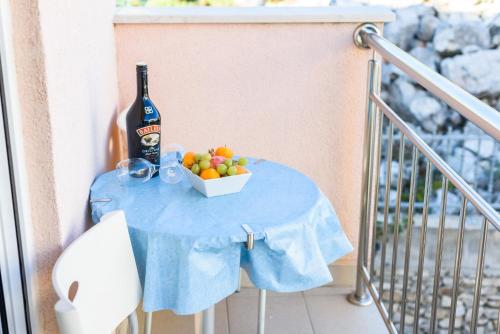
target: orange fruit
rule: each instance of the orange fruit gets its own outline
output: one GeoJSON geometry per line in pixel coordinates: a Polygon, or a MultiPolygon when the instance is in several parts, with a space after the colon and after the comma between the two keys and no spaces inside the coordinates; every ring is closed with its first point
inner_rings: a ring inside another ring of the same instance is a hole
{"type": "Polygon", "coordinates": [[[194,164],[196,160],[195,157],[195,153],[193,152],[186,152],[183,159],[183,165],[187,168],[191,168],[193,164],[194,164]]]}
{"type": "Polygon", "coordinates": [[[210,179],[220,178],[220,174],[213,168],[209,168],[204,170],[203,170],[200,175],[201,178],[205,180],[210,179]]]}
{"type": "Polygon", "coordinates": [[[229,159],[233,157],[233,153],[231,149],[225,146],[223,147],[218,147],[215,151],[215,155],[217,156],[221,156],[229,159]]]}
{"type": "Polygon", "coordinates": [[[236,164],[237,173],[236,175],[244,174],[248,172],[247,171],[243,166],[237,165],[236,164]]]}

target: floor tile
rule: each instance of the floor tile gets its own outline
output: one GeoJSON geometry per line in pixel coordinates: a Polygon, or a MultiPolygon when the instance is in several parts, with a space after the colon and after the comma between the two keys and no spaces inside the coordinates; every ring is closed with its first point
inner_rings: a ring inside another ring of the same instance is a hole
{"type": "Polygon", "coordinates": [[[218,334],[229,334],[229,323],[228,318],[227,301],[225,298],[224,300],[218,303],[215,308],[215,333],[218,334]]]}
{"type": "MultiPolygon", "coordinates": [[[[169,332],[180,334],[193,334],[195,326],[194,323],[194,315],[185,316],[181,316],[177,315],[170,311],[160,311],[153,313],[152,330],[152,334],[157,334],[169,332]]],[[[141,334],[144,324],[145,315],[141,310],[138,314],[139,323],[139,327],[141,334]]]]}
{"type": "MultiPolygon", "coordinates": [[[[170,311],[153,312],[153,319],[152,334],[176,333],[177,334],[191,334],[195,333],[195,316],[191,315],[183,316],[177,315],[170,311]]],[[[216,304],[215,313],[215,333],[220,334],[229,334],[228,326],[227,309],[226,299],[216,304]]],[[[140,332],[142,333],[142,330],[145,316],[143,312],[139,310],[138,315],[140,332]]]]}
{"type": "Polygon", "coordinates": [[[376,308],[373,304],[367,307],[355,306],[346,301],[346,297],[347,293],[334,293],[331,290],[329,295],[323,295],[305,294],[306,303],[311,319],[315,334],[346,333],[346,334],[363,333],[378,334],[387,333],[386,327],[376,308]]]}
{"type": "Polygon", "coordinates": [[[306,296],[324,296],[337,295],[341,294],[346,295],[353,291],[354,290],[350,287],[340,287],[325,286],[321,287],[304,291],[303,294],[306,296]]]}
{"type": "MultiPolygon", "coordinates": [[[[232,295],[236,296],[247,297],[253,297],[257,298],[259,294],[259,289],[255,288],[243,288],[238,292],[236,292],[232,295]]],[[[272,297],[300,297],[302,293],[303,292],[287,292],[283,293],[281,292],[267,291],[267,296],[272,297]]]]}
{"type": "MultiPolygon", "coordinates": [[[[311,334],[313,333],[310,321],[308,317],[304,298],[300,295],[292,296],[270,296],[267,298],[266,321],[266,332],[274,334],[311,334]]],[[[229,328],[231,334],[255,334],[257,329],[257,317],[258,299],[256,298],[236,294],[228,298],[229,328]]]]}

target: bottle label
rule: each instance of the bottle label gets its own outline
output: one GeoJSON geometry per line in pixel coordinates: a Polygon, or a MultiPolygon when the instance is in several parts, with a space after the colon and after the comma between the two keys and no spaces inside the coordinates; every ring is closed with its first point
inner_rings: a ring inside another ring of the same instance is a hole
{"type": "Polygon", "coordinates": [[[160,125],[150,125],[135,130],[140,138],[142,158],[143,157],[146,159],[155,164],[159,164],[160,146],[160,135],[161,129],[160,125]]]}

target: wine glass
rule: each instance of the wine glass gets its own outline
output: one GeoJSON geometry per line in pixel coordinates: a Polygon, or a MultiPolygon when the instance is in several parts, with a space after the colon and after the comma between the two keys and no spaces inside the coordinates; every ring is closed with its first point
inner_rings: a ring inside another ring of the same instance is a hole
{"type": "Polygon", "coordinates": [[[161,180],[165,182],[170,184],[174,184],[178,183],[183,180],[184,172],[182,166],[182,159],[184,152],[183,147],[179,144],[172,143],[166,145],[165,152],[160,159],[160,168],[159,172],[161,180]]]}
{"type": "Polygon", "coordinates": [[[155,171],[155,167],[152,163],[145,159],[141,158],[133,158],[119,161],[116,166],[117,170],[117,177],[121,185],[128,186],[133,186],[142,184],[150,180],[155,171]]]}

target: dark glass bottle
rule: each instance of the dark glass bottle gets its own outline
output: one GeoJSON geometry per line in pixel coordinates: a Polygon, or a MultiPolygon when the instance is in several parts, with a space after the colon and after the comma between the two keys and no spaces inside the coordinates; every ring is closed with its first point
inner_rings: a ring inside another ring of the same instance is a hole
{"type": "Polygon", "coordinates": [[[143,158],[153,163],[156,167],[156,171],[153,176],[157,176],[160,165],[160,149],[161,127],[161,119],[160,114],[148,95],[148,89],[147,66],[145,63],[139,63],[136,65],[137,79],[137,97],[127,113],[126,120],[128,148],[129,158],[143,158]]]}

